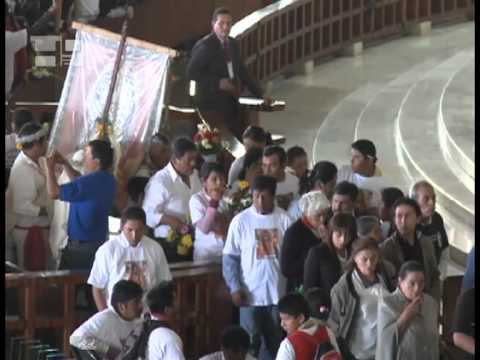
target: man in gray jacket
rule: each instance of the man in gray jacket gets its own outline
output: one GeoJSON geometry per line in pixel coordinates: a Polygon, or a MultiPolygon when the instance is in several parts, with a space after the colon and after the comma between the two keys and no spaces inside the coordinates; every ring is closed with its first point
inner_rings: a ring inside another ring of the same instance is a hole
{"type": "Polygon", "coordinates": [[[419,206],[415,200],[407,198],[400,198],[394,205],[394,218],[396,230],[393,235],[380,244],[381,253],[384,258],[393,264],[398,272],[403,263],[407,261],[414,260],[422,264],[425,271],[425,292],[431,295],[435,300],[440,301],[440,283],[438,267],[432,240],[423,234],[416,228],[421,215],[421,211],[419,206]]]}

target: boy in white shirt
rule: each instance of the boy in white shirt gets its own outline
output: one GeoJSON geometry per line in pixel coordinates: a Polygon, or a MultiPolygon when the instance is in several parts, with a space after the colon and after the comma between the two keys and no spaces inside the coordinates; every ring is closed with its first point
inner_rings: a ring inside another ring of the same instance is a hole
{"type": "Polygon", "coordinates": [[[250,339],[248,333],[241,327],[237,325],[232,325],[222,330],[221,347],[222,350],[202,357],[200,360],[256,360],[248,352],[250,345],[250,339]]]}
{"type": "Polygon", "coordinates": [[[282,209],[287,210],[290,204],[294,198],[298,197],[299,187],[299,179],[294,175],[285,171],[287,159],[285,150],[282,147],[274,145],[275,146],[269,146],[264,149],[262,161],[262,166],[263,174],[275,178],[277,182],[276,195],[276,202],[282,209]]]}
{"type": "Polygon", "coordinates": [[[274,204],[275,192],[277,184],[275,178],[268,176],[257,176],[252,185],[253,205],[241,212],[233,218],[229,228],[226,242],[223,252],[223,276],[230,290],[233,303],[240,308],[240,325],[247,330],[251,339],[251,346],[250,353],[258,358],[262,337],[269,356],[274,359],[283,335],[279,323],[277,304],[280,298],[284,295],[286,287],[286,280],[280,270],[280,261],[279,257],[285,231],[291,224],[291,220],[284,210],[274,204]]]}
{"type": "Polygon", "coordinates": [[[180,338],[170,327],[171,318],[175,311],[176,304],[175,295],[175,289],[172,282],[162,282],[150,290],[146,298],[146,304],[150,312],[152,320],[163,322],[164,326],[155,328],[149,335],[145,356],[145,360],[184,360],[183,349],[183,344],[180,338]]]}
{"type": "Polygon", "coordinates": [[[92,286],[94,300],[99,311],[107,308],[107,300],[111,293],[114,284],[121,279],[127,279],[137,282],[146,292],[161,281],[173,279],[163,250],[158,243],[144,235],[145,229],[145,213],[141,207],[130,207],[123,211],[121,222],[122,226],[122,233],[116,237],[104,243],[96,252],[93,266],[87,282],[92,286]]]}
{"type": "Polygon", "coordinates": [[[225,173],[223,166],[217,163],[210,162],[206,162],[201,167],[200,174],[203,184],[203,189],[199,192],[193,195],[189,202],[191,220],[195,230],[195,238],[193,256],[194,261],[210,261],[221,262],[223,247],[226,238],[228,225],[228,220],[225,214],[226,209],[226,205],[222,198],[226,188],[225,173]]]}
{"type": "Polygon", "coordinates": [[[143,310],[142,300],[143,290],[137,283],[126,280],[120,280],[113,288],[111,300],[111,307],[97,313],[90,318],[74,331],[70,337],[70,345],[80,350],[89,351],[108,359],[120,359],[120,354],[126,351],[134,342],[135,336],[141,329],[141,322],[140,318],[143,310]]]}

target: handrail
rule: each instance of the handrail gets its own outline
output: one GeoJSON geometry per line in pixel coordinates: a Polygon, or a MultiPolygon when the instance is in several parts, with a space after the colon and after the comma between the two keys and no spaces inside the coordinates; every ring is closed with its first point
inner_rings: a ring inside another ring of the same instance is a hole
{"type": "Polygon", "coordinates": [[[233,25],[231,35],[239,41],[242,54],[251,74],[262,82],[291,71],[298,63],[333,55],[355,42],[360,41],[367,43],[386,39],[392,36],[400,36],[407,27],[429,20],[434,24],[445,21],[458,21],[466,18],[471,10],[472,5],[470,0],[282,0],[250,14],[233,25]]]}
{"type": "MultiPolygon", "coordinates": [[[[23,333],[26,338],[34,339],[37,329],[46,327],[62,329],[62,348],[65,353],[70,353],[69,338],[74,329],[85,319],[78,319],[75,312],[75,286],[86,283],[88,276],[87,272],[63,271],[53,271],[10,273],[5,274],[5,289],[17,289],[23,292],[21,303],[23,303],[20,316],[7,316],[5,320],[6,329],[23,333]],[[39,292],[48,286],[52,286],[59,289],[63,296],[64,307],[61,314],[54,316],[38,311],[39,292]]],[[[221,264],[208,262],[185,262],[171,265],[172,276],[175,281],[180,305],[180,313],[189,313],[188,317],[177,319],[174,326],[178,333],[184,336],[191,331],[192,326],[202,341],[197,341],[187,349],[197,358],[208,350],[212,352],[220,345],[215,337],[207,337],[204,333],[205,327],[212,327],[211,334],[216,334],[224,326],[231,322],[230,299],[221,275],[221,264]]]]}

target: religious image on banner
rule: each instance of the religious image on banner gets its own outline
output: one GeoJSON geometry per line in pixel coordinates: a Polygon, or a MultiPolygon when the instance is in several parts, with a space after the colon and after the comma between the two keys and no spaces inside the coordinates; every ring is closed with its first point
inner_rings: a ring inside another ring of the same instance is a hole
{"type": "Polygon", "coordinates": [[[276,229],[255,229],[256,247],[256,260],[262,260],[270,258],[278,258],[278,254],[279,238],[280,234],[279,230],[275,228],[276,229]]]}
{"type": "MultiPolygon", "coordinates": [[[[167,72],[172,54],[159,46],[139,41],[131,41],[127,38],[119,67],[117,79],[113,93],[112,102],[108,112],[108,132],[115,154],[115,173],[119,186],[135,173],[143,160],[146,148],[152,135],[160,127],[167,77],[167,72]]],[[[77,30],[73,52],[50,136],[48,151],[58,150],[63,156],[70,158],[74,152],[83,147],[97,135],[98,127],[97,120],[102,117],[112,79],[115,59],[120,43],[118,35],[92,27],[84,27],[77,30]]]]}
{"type": "Polygon", "coordinates": [[[141,289],[148,289],[149,280],[148,277],[146,260],[126,260],[125,263],[125,279],[135,282],[143,288],[141,289]]]}

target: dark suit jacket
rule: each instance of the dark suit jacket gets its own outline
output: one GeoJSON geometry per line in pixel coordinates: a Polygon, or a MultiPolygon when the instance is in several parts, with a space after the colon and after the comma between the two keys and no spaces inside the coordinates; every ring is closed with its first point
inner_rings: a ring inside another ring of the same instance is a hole
{"type": "MultiPolygon", "coordinates": [[[[212,32],[198,41],[192,50],[191,57],[187,67],[187,79],[196,81],[196,100],[198,105],[201,110],[206,110],[219,111],[229,113],[236,112],[237,106],[237,100],[229,94],[219,89],[219,82],[221,78],[229,78],[226,58],[223,47],[215,33],[212,32]]],[[[233,67],[236,84],[247,87],[255,97],[262,97],[263,91],[250,77],[240,55],[240,51],[235,39],[229,37],[229,52],[233,67]]]]}

